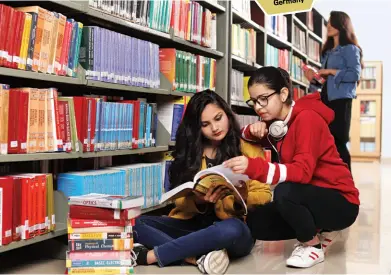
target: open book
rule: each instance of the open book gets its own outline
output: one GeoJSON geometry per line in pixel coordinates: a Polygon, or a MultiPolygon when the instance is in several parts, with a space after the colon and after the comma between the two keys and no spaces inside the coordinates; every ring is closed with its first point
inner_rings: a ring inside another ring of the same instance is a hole
{"type": "Polygon", "coordinates": [[[249,179],[247,175],[233,173],[231,169],[226,168],[222,165],[218,165],[204,170],[199,171],[194,177],[193,182],[187,182],[163,194],[160,203],[162,203],[169,200],[173,200],[180,197],[184,197],[195,190],[203,194],[206,194],[211,186],[215,189],[220,186],[223,185],[230,189],[230,191],[227,195],[232,195],[236,194],[237,197],[240,198],[240,203],[245,210],[245,214],[247,214],[247,208],[246,204],[244,200],[238,191],[235,186],[241,186],[241,181],[247,182],[249,179]]]}

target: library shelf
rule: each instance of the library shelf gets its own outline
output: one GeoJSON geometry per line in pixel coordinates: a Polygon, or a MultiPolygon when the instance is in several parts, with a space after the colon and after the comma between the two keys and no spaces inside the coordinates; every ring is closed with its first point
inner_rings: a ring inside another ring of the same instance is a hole
{"type": "Polygon", "coordinates": [[[172,32],[171,37],[172,35],[172,41],[176,44],[182,45],[182,49],[186,51],[187,50],[197,54],[203,55],[207,57],[218,59],[222,57],[224,57],[224,55],[222,52],[206,47],[196,44],[178,37],[176,37],[172,32]]]}
{"type": "Polygon", "coordinates": [[[292,46],[293,52],[294,53],[303,59],[307,59],[308,57],[305,53],[296,47],[294,46],[292,46]]]}
{"type": "Polygon", "coordinates": [[[120,84],[106,82],[91,80],[87,80],[87,86],[92,87],[107,89],[115,90],[119,90],[133,92],[143,93],[156,94],[165,95],[169,95],[170,93],[167,89],[155,88],[148,88],[144,87],[132,86],[120,84]]]}
{"type": "Polygon", "coordinates": [[[180,97],[191,97],[195,94],[191,92],[172,91],[168,93],[171,94],[169,95],[180,97]]]}
{"type": "Polygon", "coordinates": [[[232,13],[232,18],[233,24],[242,24],[240,25],[244,28],[251,28],[255,30],[256,32],[260,32],[265,33],[265,29],[261,26],[256,23],[250,19],[249,19],[242,15],[237,11],[233,10],[232,13]]]}
{"type": "Polygon", "coordinates": [[[70,159],[85,158],[90,158],[110,156],[129,155],[139,154],[143,154],[167,151],[169,146],[162,146],[150,147],[137,149],[105,151],[93,152],[69,152],[71,153],[63,152],[44,153],[22,154],[16,154],[0,155],[0,163],[9,162],[35,161],[42,160],[70,159]]]}
{"type": "Polygon", "coordinates": [[[303,30],[306,31],[308,29],[306,25],[298,18],[295,16],[293,16],[293,22],[297,25],[303,30]]]}
{"type": "Polygon", "coordinates": [[[75,159],[79,157],[79,153],[75,152],[69,152],[71,153],[63,152],[55,152],[51,153],[43,153],[21,154],[14,154],[0,155],[0,163],[9,162],[16,162],[35,161],[46,160],[67,159],[75,159]]]}
{"type": "Polygon", "coordinates": [[[309,63],[318,67],[320,67],[323,65],[321,63],[316,61],[309,57],[308,58],[308,63],[309,63]]]}
{"type": "Polygon", "coordinates": [[[292,46],[292,45],[289,41],[285,40],[278,36],[272,33],[267,32],[267,42],[271,45],[275,47],[280,48],[290,49],[292,46]]]}
{"type": "MultiPolygon", "coordinates": [[[[161,31],[155,30],[146,26],[143,26],[113,15],[107,13],[103,11],[95,9],[96,8],[89,7],[86,13],[89,16],[96,19],[99,19],[122,26],[127,27],[133,30],[138,32],[142,35],[150,35],[154,43],[163,43],[166,45],[172,43],[176,47],[178,47],[178,49],[190,51],[190,52],[200,54],[209,57],[218,59],[224,56],[223,53],[213,49],[201,46],[191,42],[175,36],[173,32],[166,33],[161,31]]],[[[143,38],[148,40],[148,38],[143,38]]]]}
{"type": "Polygon", "coordinates": [[[233,54],[232,55],[232,68],[243,72],[252,71],[256,70],[256,69],[261,67],[260,65],[246,59],[233,54]]]}
{"type": "Polygon", "coordinates": [[[306,88],[309,88],[309,85],[304,83],[304,82],[301,81],[293,78],[291,78],[291,80],[294,84],[299,85],[306,88]]]}
{"type": "Polygon", "coordinates": [[[81,85],[85,84],[85,82],[81,77],[75,78],[67,76],[61,76],[50,74],[41,73],[37,72],[27,71],[15,69],[10,68],[0,67],[0,76],[14,77],[19,78],[23,78],[27,79],[44,81],[69,84],[77,85],[81,85]]]}
{"type": "Polygon", "coordinates": [[[171,39],[170,34],[149,28],[150,27],[140,25],[116,16],[114,16],[103,11],[96,9],[90,6],[87,10],[86,14],[91,17],[93,18],[102,20],[122,26],[127,27],[135,31],[142,33],[151,35],[163,41],[168,41],[171,39]]]}
{"type": "Polygon", "coordinates": [[[18,241],[10,243],[10,244],[2,246],[0,246],[0,253],[1,253],[19,248],[47,240],[60,236],[68,234],[67,233],[67,227],[65,223],[56,223],[56,229],[53,231],[46,234],[35,237],[31,239],[18,241]]]}
{"type": "Polygon", "coordinates": [[[323,42],[322,38],[315,34],[313,31],[309,30],[308,31],[309,36],[321,44],[323,43],[323,42]]]}
{"type": "Polygon", "coordinates": [[[159,152],[163,152],[168,150],[168,146],[158,146],[154,147],[150,147],[137,149],[133,149],[125,150],[127,149],[121,150],[109,151],[89,152],[85,152],[80,154],[81,159],[82,158],[93,158],[97,157],[114,156],[126,155],[143,154],[159,152]]]}
{"type": "Polygon", "coordinates": [[[222,13],[226,11],[225,7],[222,6],[218,4],[213,2],[214,1],[202,0],[196,0],[196,2],[200,3],[202,6],[208,9],[213,12],[220,13],[222,13]]]}
{"type": "Polygon", "coordinates": [[[83,12],[84,13],[87,7],[88,2],[81,1],[63,0],[59,1],[49,1],[51,2],[79,12],[83,12]]]}

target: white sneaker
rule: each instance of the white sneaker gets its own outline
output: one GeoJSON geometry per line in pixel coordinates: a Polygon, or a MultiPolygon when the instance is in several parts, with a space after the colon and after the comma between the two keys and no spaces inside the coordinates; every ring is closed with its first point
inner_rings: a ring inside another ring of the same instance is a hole
{"type": "Polygon", "coordinates": [[[324,252],[327,252],[327,248],[328,250],[332,244],[337,240],[338,236],[340,236],[342,232],[343,231],[334,231],[332,232],[323,232],[319,233],[319,238],[321,242],[324,252]]]}
{"type": "Polygon", "coordinates": [[[302,244],[298,244],[286,262],[287,266],[303,268],[307,268],[324,261],[324,253],[322,249],[318,249],[312,246],[305,246],[302,244]]]}
{"type": "Polygon", "coordinates": [[[209,253],[206,255],[201,256],[197,261],[198,269],[204,274],[224,274],[228,268],[229,264],[229,258],[227,253],[225,249],[223,250],[213,251],[209,253]]]}

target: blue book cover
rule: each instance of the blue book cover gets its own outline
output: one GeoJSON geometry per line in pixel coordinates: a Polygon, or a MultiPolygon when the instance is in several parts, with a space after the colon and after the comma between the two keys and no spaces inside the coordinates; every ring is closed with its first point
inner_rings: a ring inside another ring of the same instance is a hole
{"type": "Polygon", "coordinates": [[[144,147],[145,139],[144,141],[145,125],[145,116],[146,104],[144,101],[140,101],[140,108],[139,125],[139,139],[138,148],[142,148],[144,147]]]}
{"type": "Polygon", "coordinates": [[[129,133],[128,131],[129,148],[132,148],[133,130],[134,111],[134,104],[128,104],[129,112],[129,120],[128,125],[129,133]]]}

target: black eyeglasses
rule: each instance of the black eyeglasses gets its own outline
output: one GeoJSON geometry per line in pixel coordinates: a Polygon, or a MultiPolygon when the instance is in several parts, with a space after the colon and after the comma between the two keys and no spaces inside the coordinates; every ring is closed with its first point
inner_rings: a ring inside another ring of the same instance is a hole
{"type": "Polygon", "coordinates": [[[276,92],[278,91],[274,92],[273,93],[266,96],[260,95],[262,96],[257,97],[257,99],[250,99],[246,101],[246,103],[249,107],[253,108],[257,103],[262,107],[266,107],[268,104],[268,98],[277,93],[279,92],[276,92]]]}

